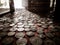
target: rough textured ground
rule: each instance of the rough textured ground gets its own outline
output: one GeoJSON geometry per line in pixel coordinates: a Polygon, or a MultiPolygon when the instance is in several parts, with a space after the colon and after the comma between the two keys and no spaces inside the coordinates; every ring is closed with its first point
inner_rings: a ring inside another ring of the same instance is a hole
{"type": "Polygon", "coordinates": [[[52,44],[55,45],[55,44],[53,40],[51,40],[50,38],[53,38],[54,37],[54,34],[53,33],[51,33],[52,31],[56,27],[54,26],[52,19],[49,18],[46,18],[44,17],[44,18],[40,17],[40,15],[38,15],[31,12],[30,12],[24,9],[24,10],[19,10],[15,12],[14,14],[11,15],[11,14],[6,15],[0,18],[0,31],[1,33],[0,33],[0,40],[2,40],[3,39],[3,41],[1,41],[1,45],[2,45],[2,42],[3,44],[6,45],[7,42],[8,44],[11,43],[12,40],[13,40],[13,37],[15,41],[13,41],[14,43],[12,45],[15,45],[15,42],[18,45],[20,44],[20,45],[26,45],[27,44],[27,45],[49,45],[46,42],[50,42],[49,44],[52,45],[52,44]],[[46,40],[46,42],[44,42],[44,44],[43,44],[43,39],[44,39],[44,41],[46,40]],[[11,40],[11,41],[8,41],[8,40],[11,40]],[[49,39],[50,41],[48,41],[49,39]],[[40,44],[39,42],[41,42],[40,44]],[[11,38],[12,38],[12,39],[11,38]],[[34,40],[33,40],[34,39],[34,40]],[[6,40],[7,40],[7,41],[6,40]]]}

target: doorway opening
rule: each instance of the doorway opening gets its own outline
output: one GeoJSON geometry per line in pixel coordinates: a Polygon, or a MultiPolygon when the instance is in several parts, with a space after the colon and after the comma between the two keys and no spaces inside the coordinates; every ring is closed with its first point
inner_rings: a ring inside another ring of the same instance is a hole
{"type": "Polygon", "coordinates": [[[24,8],[22,1],[24,0],[14,0],[14,4],[15,10],[18,9],[24,9],[25,7],[24,8]]]}

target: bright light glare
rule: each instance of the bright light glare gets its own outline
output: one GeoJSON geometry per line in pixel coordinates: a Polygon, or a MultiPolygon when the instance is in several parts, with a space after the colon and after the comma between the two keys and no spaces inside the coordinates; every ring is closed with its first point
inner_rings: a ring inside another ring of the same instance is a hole
{"type": "Polygon", "coordinates": [[[15,9],[20,8],[24,8],[22,5],[22,0],[14,0],[14,5],[15,9]]]}
{"type": "Polygon", "coordinates": [[[9,8],[9,0],[1,0],[1,4],[2,4],[4,5],[0,6],[0,8],[9,8]]]}

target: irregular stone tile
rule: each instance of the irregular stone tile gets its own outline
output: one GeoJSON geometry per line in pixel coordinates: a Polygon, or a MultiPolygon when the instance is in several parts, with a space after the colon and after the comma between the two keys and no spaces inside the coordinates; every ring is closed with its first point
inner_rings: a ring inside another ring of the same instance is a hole
{"type": "Polygon", "coordinates": [[[31,31],[36,31],[37,30],[36,26],[30,26],[31,31]]]}
{"type": "Polygon", "coordinates": [[[21,27],[16,30],[18,31],[22,31],[26,30],[22,27],[21,27]]]}
{"type": "Polygon", "coordinates": [[[24,37],[26,35],[22,32],[19,32],[15,34],[15,37],[18,38],[24,37]]]}
{"type": "Polygon", "coordinates": [[[43,38],[45,38],[45,35],[43,34],[38,34],[38,37],[43,38]]]}
{"type": "Polygon", "coordinates": [[[15,32],[8,32],[8,36],[12,36],[15,35],[15,32]]]}
{"type": "Polygon", "coordinates": [[[23,29],[26,31],[30,31],[30,28],[25,27],[27,28],[23,29]]]}
{"type": "Polygon", "coordinates": [[[40,26],[37,30],[37,33],[42,34],[43,34],[43,32],[44,28],[40,28],[40,26]]]}
{"type": "Polygon", "coordinates": [[[13,42],[14,38],[12,37],[7,37],[2,40],[2,44],[7,45],[11,44],[13,42]]]}
{"type": "Polygon", "coordinates": [[[49,39],[47,39],[44,41],[44,45],[55,45],[55,42],[49,39]]]}
{"type": "Polygon", "coordinates": [[[8,31],[16,31],[18,29],[16,28],[12,28],[8,31]]]}
{"type": "Polygon", "coordinates": [[[38,37],[31,37],[30,40],[31,44],[34,45],[42,45],[42,39],[38,37]]]}
{"type": "Polygon", "coordinates": [[[10,26],[14,26],[16,24],[13,23],[11,24],[10,25],[10,26]]]}
{"type": "Polygon", "coordinates": [[[18,45],[26,45],[27,43],[27,39],[25,38],[21,38],[17,40],[16,43],[18,45]]]}
{"type": "Polygon", "coordinates": [[[0,37],[4,37],[7,36],[7,32],[0,32],[0,37]]]}
{"type": "Polygon", "coordinates": [[[46,33],[45,35],[50,38],[54,37],[55,36],[51,33],[46,33]]]}
{"type": "Polygon", "coordinates": [[[33,36],[35,33],[31,31],[25,33],[27,34],[25,35],[29,36],[33,36]]]}

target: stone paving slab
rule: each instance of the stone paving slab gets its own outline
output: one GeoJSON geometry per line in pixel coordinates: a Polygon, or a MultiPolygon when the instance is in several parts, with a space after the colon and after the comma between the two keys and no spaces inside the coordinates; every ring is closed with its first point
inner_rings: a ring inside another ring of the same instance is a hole
{"type": "MultiPolygon", "coordinates": [[[[51,32],[56,27],[54,25],[52,19],[49,18],[45,18],[45,17],[44,18],[40,17],[41,16],[28,11],[28,10],[24,10],[23,9],[16,12],[15,12],[14,15],[11,16],[11,15],[6,15],[0,18],[0,31],[4,33],[5,31],[6,35],[7,35],[7,38],[9,36],[9,37],[11,36],[19,40],[19,41],[16,40],[15,41],[17,41],[16,43],[19,43],[17,45],[20,45],[20,44],[22,45],[26,45],[26,43],[29,45],[31,42],[33,45],[39,45],[40,43],[39,42],[40,41],[39,38],[43,41],[42,38],[46,38],[47,37],[48,38],[48,37],[51,38],[51,35],[54,36],[53,34],[51,34],[51,32]],[[36,37],[40,37],[36,39],[36,40],[38,40],[37,43],[35,44],[35,42],[32,41],[35,41],[35,38],[34,37],[36,36],[36,37]],[[22,38],[22,42],[20,43],[19,41],[21,40],[19,38],[22,38]],[[28,42],[30,42],[29,44],[27,42],[25,42],[26,39],[28,40],[28,42]],[[34,39],[34,40],[30,40],[30,37],[31,39],[34,39]],[[31,38],[32,36],[33,38],[31,38]],[[23,44],[21,44],[21,43],[23,43],[23,44]],[[25,39],[25,38],[27,38],[25,39]],[[14,32],[14,33],[13,32],[14,32]],[[11,34],[10,33],[11,33],[11,34]],[[12,35],[13,35],[13,36],[12,35]],[[30,40],[30,41],[29,41],[30,40]],[[25,44],[24,43],[25,43],[25,44]]],[[[3,35],[3,37],[5,37],[5,35],[0,33],[1,35],[3,35]]],[[[2,36],[0,36],[0,39],[2,36]]],[[[41,45],[42,45],[42,44],[41,45]]]]}

